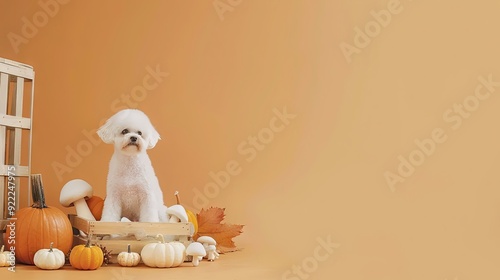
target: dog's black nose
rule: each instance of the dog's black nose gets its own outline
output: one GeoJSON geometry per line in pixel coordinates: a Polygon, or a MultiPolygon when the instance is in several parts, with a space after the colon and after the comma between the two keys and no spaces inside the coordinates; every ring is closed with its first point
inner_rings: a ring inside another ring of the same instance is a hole
{"type": "Polygon", "coordinates": [[[131,137],[130,138],[131,143],[132,142],[136,142],[137,141],[137,137],[133,136],[131,137]]]}

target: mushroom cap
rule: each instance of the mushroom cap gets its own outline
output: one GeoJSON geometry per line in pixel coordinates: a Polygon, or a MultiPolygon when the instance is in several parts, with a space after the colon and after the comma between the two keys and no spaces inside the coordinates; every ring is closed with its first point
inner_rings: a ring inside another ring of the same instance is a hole
{"type": "Polygon", "coordinates": [[[207,243],[209,245],[215,245],[217,244],[214,238],[213,238],[209,236],[202,236],[197,239],[197,242],[203,243],[207,243]]]}
{"type": "Polygon", "coordinates": [[[191,242],[193,243],[189,244],[186,250],[186,255],[195,256],[206,256],[206,251],[202,244],[198,242],[191,242]]]}
{"type": "Polygon", "coordinates": [[[93,196],[93,190],[91,186],[85,181],[80,179],[74,179],[66,183],[61,190],[60,195],[60,204],[66,207],[73,206],[73,203],[78,200],[83,198],[88,199],[93,196]]]}
{"type": "Polygon", "coordinates": [[[176,216],[182,223],[184,223],[188,222],[188,218],[187,213],[185,209],[182,205],[176,204],[177,205],[173,205],[167,208],[166,213],[170,215],[176,216]]]}
{"type": "Polygon", "coordinates": [[[207,248],[208,251],[216,251],[216,246],[214,245],[209,245],[207,248]]]}

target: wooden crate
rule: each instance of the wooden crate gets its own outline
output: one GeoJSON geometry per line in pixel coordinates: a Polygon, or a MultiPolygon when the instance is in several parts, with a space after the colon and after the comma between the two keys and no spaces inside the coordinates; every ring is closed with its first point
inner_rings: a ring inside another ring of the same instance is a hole
{"type": "MultiPolygon", "coordinates": [[[[127,244],[131,244],[131,251],[140,253],[145,244],[157,242],[159,241],[154,239],[139,240],[129,237],[106,239],[100,239],[113,234],[125,235],[138,233],[153,237],[159,234],[175,236],[175,241],[181,242],[187,247],[192,241],[192,236],[194,232],[194,226],[190,223],[156,223],[134,222],[111,222],[91,221],[75,215],[71,213],[68,217],[74,229],[83,231],[88,236],[92,235],[91,243],[104,245],[107,250],[112,250],[112,256],[111,263],[116,263],[116,255],[127,249],[127,244]]],[[[79,235],[74,237],[74,246],[87,243],[87,237],[83,237],[79,235]]]]}
{"type": "MultiPolygon", "coordinates": [[[[35,72],[31,66],[6,59],[0,57],[0,238],[5,232],[5,226],[13,214],[21,207],[20,202],[20,197],[22,192],[27,201],[23,201],[23,207],[30,204],[30,193],[31,156],[32,124],[35,72]]],[[[0,246],[3,242],[3,237],[0,241],[0,246]]]]}

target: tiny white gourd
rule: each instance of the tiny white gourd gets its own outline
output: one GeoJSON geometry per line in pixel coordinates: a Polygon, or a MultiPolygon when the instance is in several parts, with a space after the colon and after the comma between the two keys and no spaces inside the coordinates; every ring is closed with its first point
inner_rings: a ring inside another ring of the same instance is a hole
{"type": "Polygon", "coordinates": [[[128,244],[126,252],[122,252],[118,254],[117,259],[118,264],[122,266],[131,267],[136,266],[140,263],[141,258],[139,254],[140,253],[132,252],[131,253],[130,244],[128,244]]]}
{"type": "Polygon", "coordinates": [[[141,257],[144,264],[150,267],[159,267],[161,268],[176,267],[180,265],[184,262],[185,258],[185,252],[186,248],[182,243],[178,242],[165,242],[163,235],[158,234],[156,238],[161,237],[161,241],[154,243],[150,243],[144,246],[141,252],[141,257]]]}
{"type": "Polygon", "coordinates": [[[53,242],[51,242],[49,249],[41,249],[36,252],[34,256],[34,263],[39,269],[53,270],[61,268],[65,263],[65,254],[60,250],[53,247],[53,242]]]}
{"type": "Polygon", "coordinates": [[[0,267],[4,267],[11,266],[11,252],[9,251],[4,251],[4,245],[2,245],[0,249],[0,267]]]}

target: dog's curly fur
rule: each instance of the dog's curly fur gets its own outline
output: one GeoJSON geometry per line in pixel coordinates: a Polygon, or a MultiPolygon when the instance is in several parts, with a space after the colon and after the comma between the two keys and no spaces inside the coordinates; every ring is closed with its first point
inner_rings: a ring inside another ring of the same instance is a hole
{"type": "Polygon", "coordinates": [[[160,135],[155,129],[148,118],[142,111],[134,109],[125,109],[112,116],[97,132],[100,138],[107,144],[114,144],[114,152],[110,161],[107,182],[107,192],[101,221],[120,221],[123,216],[133,221],[148,222],[164,222],[168,219],[161,189],[150,160],[146,150],[153,148],[160,139],[160,135]]]}

